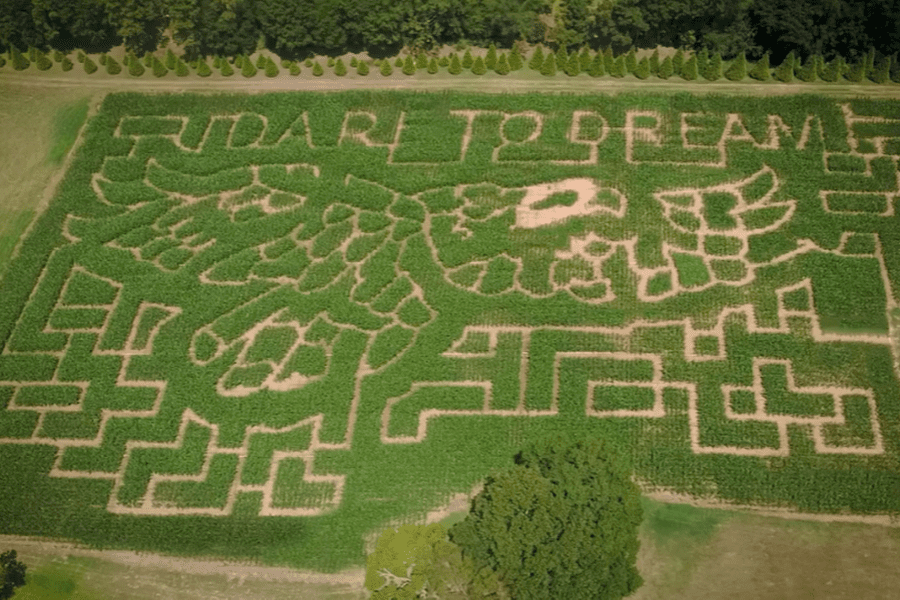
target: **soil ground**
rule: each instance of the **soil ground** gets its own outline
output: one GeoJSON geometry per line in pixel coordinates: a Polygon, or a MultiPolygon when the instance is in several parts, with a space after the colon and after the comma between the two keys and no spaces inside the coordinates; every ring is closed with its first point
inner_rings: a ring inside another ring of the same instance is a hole
{"type": "MultiPolygon", "coordinates": [[[[900,579],[896,566],[900,560],[900,529],[874,525],[794,520],[679,504],[668,504],[645,499],[638,567],[646,583],[630,598],[634,600],[796,600],[889,600],[897,597],[900,579]]],[[[175,558],[146,553],[91,550],[64,543],[0,536],[0,548],[16,548],[20,559],[28,565],[29,583],[15,595],[20,600],[173,600],[243,600],[247,598],[337,600],[357,600],[367,597],[363,587],[364,572],[361,568],[334,574],[312,574],[284,568],[197,558],[175,558]]],[[[462,519],[465,513],[453,513],[444,522],[462,519]]]]}
{"type": "MultiPolygon", "coordinates": [[[[630,77],[620,80],[558,77],[549,79],[532,72],[519,72],[505,78],[449,75],[405,77],[397,72],[387,79],[374,72],[366,78],[327,75],[315,79],[306,68],[300,77],[224,78],[217,74],[205,80],[195,76],[135,79],[98,72],[88,77],[77,67],[71,74],[52,72],[0,70],[0,277],[8,264],[14,246],[43,204],[51,197],[66,165],[61,159],[74,140],[74,130],[87,108],[95,108],[106,93],[117,91],[174,92],[191,91],[258,93],[279,90],[332,91],[363,88],[515,92],[622,93],[628,92],[745,94],[764,95],[805,93],[852,97],[900,98],[900,86],[756,83],[640,82],[630,77]]],[[[646,500],[638,565],[646,584],[632,597],[636,600],[773,599],[895,599],[900,585],[900,528],[858,523],[807,521],[646,500]]],[[[354,600],[365,597],[362,567],[337,574],[312,574],[283,568],[198,558],[179,558],[129,552],[92,550],[61,542],[0,536],[0,550],[15,548],[29,568],[29,583],[15,595],[22,600],[188,599],[305,598],[328,600],[354,600]]],[[[447,516],[445,522],[457,521],[464,513],[447,516]]]]}

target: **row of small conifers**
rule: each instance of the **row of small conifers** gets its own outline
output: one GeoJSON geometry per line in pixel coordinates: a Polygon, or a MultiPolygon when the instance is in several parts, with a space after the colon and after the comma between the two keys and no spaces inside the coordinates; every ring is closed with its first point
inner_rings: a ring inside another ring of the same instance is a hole
{"type": "MultiPolygon", "coordinates": [[[[727,62],[718,53],[678,51],[661,59],[658,51],[638,59],[635,48],[624,54],[616,55],[611,48],[595,52],[586,47],[579,52],[570,53],[563,47],[554,52],[537,45],[528,58],[515,45],[509,52],[499,51],[492,45],[484,54],[475,55],[468,49],[461,55],[456,52],[441,56],[421,52],[392,58],[370,60],[354,57],[342,58],[326,57],[302,61],[280,60],[261,54],[254,60],[246,56],[229,58],[213,57],[211,66],[205,57],[188,62],[168,49],[163,57],[148,54],[141,58],[129,53],[119,62],[109,54],[101,54],[95,59],[79,51],[75,57],[88,75],[104,68],[108,74],[115,75],[125,72],[138,78],[149,71],[158,78],[172,72],[182,77],[194,74],[204,77],[212,75],[214,70],[227,77],[239,72],[245,77],[255,77],[261,70],[267,77],[277,77],[284,69],[294,77],[308,70],[315,76],[322,76],[328,70],[339,76],[346,76],[351,70],[363,77],[377,69],[382,76],[392,76],[396,70],[409,77],[420,71],[436,74],[443,70],[455,76],[466,71],[482,76],[490,72],[503,75],[526,68],[550,77],[561,73],[574,77],[584,73],[592,77],[624,78],[629,74],[641,80],[678,78],[688,81],[702,80],[715,81],[722,79],[739,81],[749,78],[760,81],[775,80],[788,83],[796,81],[900,83],[900,63],[897,55],[878,57],[874,49],[852,64],[839,56],[827,62],[817,54],[802,60],[791,53],[773,69],[767,53],[757,62],[748,61],[743,53],[727,62]]],[[[38,70],[47,71],[58,63],[62,71],[71,71],[75,65],[69,57],[57,50],[49,54],[31,47],[26,53],[11,48],[7,57],[0,56],[0,68],[9,62],[15,70],[26,70],[33,64],[38,70]]]]}

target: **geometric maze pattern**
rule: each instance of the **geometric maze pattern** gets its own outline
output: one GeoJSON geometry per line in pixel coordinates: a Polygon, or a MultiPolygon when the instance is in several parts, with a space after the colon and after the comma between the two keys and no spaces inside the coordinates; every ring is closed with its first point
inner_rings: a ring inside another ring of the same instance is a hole
{"type": "MultiPolygon", "coordinates": [[[[414,382],[408,393],[388,399],[382,415],[381,438],[384,444],[420,443],[426,439],[430,421],[439,417],[478,415],[546,417],[559,415],[561,398],[580,398],[584,416],[591,418],[643,418],[660,419],[670,417],[664,398],[667,390],[679,390],[687,394],[691,451],[697,454],[723,454],[766,457],[790,455],[788,426],[798,426],[812,437],[817,454],[883,454],[884,448],[875,395],[870,388],[835,385],[798,385],[791,360],[754,358],[752,364],[752,386],[721,384],[718,428],[741,423],[753,423],[769,430],[772,445],[759,448],[756,436],[731,445],[710,444],[703,439],[706,421],[717,417],[699,408],[700,393],[694,381],[670,381],[663,375],[665,359],[661,354],[615,351],[557,350],[552,353],[553,369],[541,368],[535,363],[548,357],[533,358],[538,348],[549,346],[548,335],[569,332],[576,336],[594,338],[597,345],[620,345],[640,331],[671,327],[679,328],[683,342],[681,357],[688,362],[707,363],[727,360],[725,322],[739,316],[750,334],[791,334],[804,321],[814,341],[822,343],[858,342],[891,345],[889,335],[839,335],[823,333],[814,309],[796,310],[785,306],[784,296],[800,291],[813,296],[809,280],[779,290],[778,327],[759,326],[752,304],[722,309],[712,329],[695,329],[691,320],[646,322],[624,327],[537,328],[470,326],[443,356],[456,362],[494,360],[498,370],[505,367],[517,371],[518,389],[506,389],[499,399],[492,379],[414,382]],[[553,390],[549,407],[529,408],[529,386],[553,390]],[[711,341],[703,354],[698,347],[700,340],[711,341]]],[[[462,366],[455,370],[462,373],[473,371],[462,366]]]]}
{"type": "MultiPolygon", "coordinates": [[[[574,216],[624,220],[631,203],[621,190],[589,177],[572,177],[520,188],[472,183],[407,195],[349,174],[343,191],[373,207],[370,211],[334,198],[315,232],[299,219],[281,236],[248,247],[200,272],[196,279],[212,292],[257,284],[264,293],[194,330],[186,360],[198,368],[231,355],[232,364],[214,386],[222,402],[264,393],[293,393],[318,383],[334,371],[335,354],[346,336],[366,337],[354,377],[343,442],[324,442],[325,415],[321,412],[282,427],[247,425],[239,442],[223,443],[222,426],[186,407],[168,437],[151,441],[127,438],[127,423],[159,419],[169,387],[165,378],[141,375],[141,360],[154,356],[156,344],[190,307],[126,300],[122,282],[96,273],[65,252],[90,235],[94,220],[69,214],[61,232],[69,244],[53,252],[0,357],[0,443],[55,446],[51,477],[108,480],[113,484],[107,507],[112,514],[229,516],[241,493],[261,495],[260,516],[316,516],[341,505],[346,476],[316,473],[314,461],[319,450],[351,450],[363,379],[391,367],[440,317],[428,302],[428,292],[401,263],[414,238],[420,238],[445,283],[476,296],[550,298],[560,293],[599,310],[617,299],[608,265],[623,255],[640,303],[656,303],[723,284],[733,288],[753,283],[759,270],[809,254],[876,258],[887,293],[888,312],[895,308],[880,236],[846,230],[834,250],[800,239],[794,249],[761,263],[750,260],[749,240],[785,226],[798,210],[798,200],[776,200],[783,183],[774,169],[765,165],[751,176],[705,187],[661,190],[652,198],[670,227],[699,241],[692,250],[663,242],[663,266],[645,267],[636,258],[637,237],[570,236],[567,249],[555,249],[544,282],[527,281],[525,259],[508,251],[447,261],[486,234],[490,220],[508,217],[519,233],[557,225],[574,216]],[[345,282],[355,318],[335,318],[330,305],[302,318],[291,310],[298,301],[345,282]],[[131,319],[125,335],[113,336],[113,319],[131,319]],[[81,366],[95,364],[114,374],[104,379],[81,366]],[[686,260],[696,270],[692,282],[684,278],[686,260]],[[573,197],[555,208],[550,200],[561,194],[573,197]],[[261,320],[254,306],[272,303],[261,320]]],[[[828,381],[797,366],[801,359],[756,356],[714,389],[668,374],[673,361],[710,369],[732,359],[734,322],[747,334],[773,336],[802,332],[824,348],[860,343],[891,347],[897,357],[895,334],[839,334],[823,331],[810,278],[776,289],[777,325],[765,324],[752,303],[721,307],[709,327],[691,319],[637,320],[625,326],[469,325],[441,356],[445,376],[417,373],[406,392],[383,399],[379,440],[386,445],[423,443],[434,420],[451,416],[554,417],[572,410],[588,419],[687,419],[690,452],[753,457],[788,457],[798,436],[806,436],[817,454],[876,455],[885,453],[884,425],[879,419],[880,397],[867,385],[828,381]],[[670,353],[639,348],[638,338],[662,329],[675,329],[681,346],[670,353]],[[671,410],[674,396],[687,398],[687,412],[671,410]]],[[[277,136],[264,114],[215,115],[205,122],[187,117],[123,117],[111,136],[123,152],[109,156],[89,184],[100,205],[122,223],[155,205],[166,207],[144,226],[112,236],[102,244],[166,274],[178,274],[189,262],[215,251],[219,240],[204,230],[209,213],[235,224],[300,211],[310,200],[304,193],[280,188],[273,180],[302,184],[319,180],[324,172],[314,164],[254,165],[222,174],[191,178],[191,186],[179,187],[179,174],[148,157],[137,180],[125,183],[114,174],[139,158],[142,145],[167,141],[186,156],[198,156],[218,138],[226,150],[275,148],[292,135],[314,148],[306,112],[277,136]]],[[[856,136],[858,127],[896,127],[898,120],[857,115],[847,103],[841,107],[847,128],[849,152],[824,152],[825,172],[871,178],[892,170],[896,186],[877,191],[825,190],[820,195],[825,213],[892,217],[900,188],[900,139],[886,134],[856,136]]],[[[468,120],[458,162],[465,160],[477,115],[502,115],[499,144],[490,155],[493,162],[542,134],[543,117],[537,112],[454,111],[468,120]],[[513,117],[533,119],[534,129],[523,142],[509,141],[504,128],[513,117]]],[[[631,111],[623,129],[627,164],[679,164],[659,160],[662,130],[660,113],[631,111]]],[[[769,115],[766,141],[756,142],[740,120],[729,114],[725,133],[714,147],[689,146],[690,124],[682,117],[683,146],[708,157],[685,165],[726,167],[728,138],[777,150],[784,122],[769,115]]],[[[596,161],[600,144],[614,133],[597,113],[577,110],[568,139],[587,148],[588,161],[553,161],[562,165],[596,161]],[[601,121],[596,139],[581,140],[580,122],[601,121]]],[[[404,124],[402,112],[392,143],[374,142],[367,132],[377,125],[374,112],[349,111],[337,141],[386,148],[392,165],[404,124]],[[368,120],[368,131],[351,131],[350,118],[368,120]]],[[[806,120],[798,145],[808,144],[812,121],[806,120]]]]}

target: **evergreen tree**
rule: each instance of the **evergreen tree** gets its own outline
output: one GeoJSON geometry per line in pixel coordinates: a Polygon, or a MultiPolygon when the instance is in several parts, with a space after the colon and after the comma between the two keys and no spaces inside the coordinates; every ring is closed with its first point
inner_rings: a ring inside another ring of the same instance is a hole
{"type": "Polygon", "coordinates": [[[572,53],[569,57],[564,69],[565,73],[569,76],[576,76],[581,73],[580,61],[580,57],[576,54],[572,53]]]}
{"type": "Polygon", "coordinates": [[[153,61],[152,68],[154,76],[158,77],[162,77],[166,75],[169,71],[166,67],[161,60],[154,56],[153,61]]]}
{"type": "Polygon", "coordinates": [[[650,75],[650,63],[648,58],[644,57],[638,62],[633,74],[639,79],[643,80],[647,79],[650,75]]]}
{"type": "Polygon", "coordinates": [[[234,59],[234,67],[237,69],[242,69],[243,67],[244,58],[243,56],[239,54],[234,59]]]}
{"type": "Polygon", "coordinates": [[[201,77],[209,77],[212,73],[212,71],[206,60],[199,60],[197,67],[197,74],[201,77]]]}
{"type": "Polygon", "coordinates": [[[439,67],[445,67],[443,68],[449,67],[450,63],[450,57],[446,56],[441,56],[438,60],[437,62],[439,67]]]}
{"type": "Polygon", "coordinates": [[[179,57],[176,62],[176,67],[175,71],[177,76],[182,77],[188,76],[191,73],[186,63],[179,57]]]}
{"type": "Polygon", "coordinates": [[[767,52],[755,65],[749,72],[748,75],[752,78],[759,81],[768,81],[771,76],[770,70],[769,55],[767,52]]]}
{"type": "MultiPolygon", "coordinates": [[[[10,48],[10,57],[13,68],[18,71],[25,70],[30,66],[31,62],[14,47],[10,48]]],[[[87,67],[85,70],[87,71],[87,67]]]]}
{"type": "Polygon", "coordinates": [[[394,66],[402,69],[404,65],[404,60],[401,56],[397,56],[394,62],[394,66]]]}
{"type": "Polygon", "coordinates": [[[891,57],[889,56],[884,56],[880,62],[876,63],[875,68],[870,72],[869,79],[875,83],[882,84],[890,81],[891,57]]]}
{"type": "Polygon", "coordinates": [[[636,51],[633,45],[625,56],[625,67],[628,74],[634,74],[637,67],[636,51]]]}
{"type": "Polygon", "coordinates": [[[865,57],[851,66],[845,73],[844,78],[850,82],[859,83],[865,80],[865,76],[867,63],[865,57]]]}
{"type": "Polygon", "coordinates": [[[4,67],[6,64],[6,58],[1,55],[0,56],[0,68],[4,67]]]}
{"type": "Polygon", "coordinates": [[[86,56],[83,51],[79,50],[77,54],[77,60],[78,62],[83,64],[84,61],[86,56]]]}
{"type": "Polygon", "coordinates": [[[64,57],[63,53],[59,50],[54,50],[52,54],[54,62],[59,63],[61,63],[64,57]]]}
{"type": "Polygon", "coordinates": [[[348,71],[346,65],[341,58],[338,58],[335,63],[334,70],[335,75],[341,77],[345,76],[348,71]]]}
{"type": "Polygon", "coordinates": [[[264,70],[266,76],[271,78],[279,75],[280,71],[276,63],[269,57],[265,62],[264,70]]]}
{"type": "Polygon", "coordinates": [[[704,46],[700,51],[695,53],[697,65],[698,76],[706,73],[707,71],[710,58],[708,50],[704,46]]]}
{"type": "MultiPolygon", "coordinates": [[[[70,59],[66,55],[60,64],[63,71],[66,72],[73,70],[74,65],[70,59]]],[[[139,61],[138,63],[139,67],[140,65],[139,61]]]]}
{"type": "Polygon", "coordinates": [[[281,62],[281,67],[287,69],[289,69],[291,64],[293,62],[287,59],[282,59],[281,62]]]}
{"type": "Polygon", "coordinates": [[[528,64],[529,69],[539,71],[543,68],[544,58],[542,48],[539,44],[535,49],[530,60],[528,64]]]}
{"type": "Polygon", "coordinates": [[[307,68],[312,68],[313,64],[313,60],[310,56],[310,58],[307,58],[304,63],[307,68]]]}
{"type": "Polygon", "coordinates": [[[485,68],[493,71],[496,67],[497,63],[497,50],[494,44],[495,43],[491,43],[488,49],[484,61],[485,68]]]}
{"type": "Polygon", "coordinates": [[[165,56],[165,65],[168,70],[174,70],[176,66],[176,56],[171,49],[167,49],[165,56]]]}
{"type": "Polygon", "coordinates": [[[620,55],[614,60],[613,64],[613,68],[610,72],[610,75],[616,78],[623,78],[627,74],[624,55],[620,55]]]}
{"type": "Polygon", "coordinates": [[[356,68],[358,63],[358,61],[357,57],[353,56],[350,60],[349,64],[350,68],[356,68]]]}
{"type": "Polygon", "coordinates": [[[671,77],[674,73],[673,61],[671,57],[667,56],[660,64],[659,70],[657,72],[657,76],[661,79],[667,79],[671,77]]]}
{"type": "MultiPolygon", "coordinates": [[[[36,56],[35,66],[36,66],[38,70],[43,71],[49,70],[53,66],[53,62],[42,52],[38,49],[35,54],[36,56]]],[[[119,71],[121,71],[121,67],[119,67],[119,71]]]]}
{"type": "Polygon", "coordinates": [[[416,66],[417,70],[420,69],[427,69],[429,60],[427,55],[423,52],[419,52],[416,57],[416,66]]]}
{"type": "Polygon", "coordinates": [[[257,69],[263,70],[265,69],[267,64],[266,58],[267,57],[262,54],[260,54],[257,59],[255,65],[257,69]]]}
{"type": "Polygon", "coordinates": [[[774,74],[776,79],[785,83],[789,83],[793,81],[794,77],[794,63],[795,61],[793,51],[790,51],[784,60],[775,70],[774,74]]]}
{"type": "Polygon", "coordinates": [[[702,76],[709,81],[716,81],[722,77],[722,59],[720,53],[716,52],[708,59],[706,69],[702,76]]]}
{"type": "Polygon", "coordinates": [[[724,74],[726,78],[731,81],[741,81],[747,76],[747,63],[745,53],[741,52],[731,63],[724,74]]]}
{"type": "Polygon", "coordinates": [[[653,53],[650,58],[650,66],[651,74],[658,75],[660,65],[660,61],[658,49],[655,49],[653,53]]]}
{"type": "Polygon", "coordinates": [[[505,53],[501,53],[497,61],[495,69],[496,72],[501,75],[505,75],[509,74],[510,70],[506,55],[505,53]]]}
{"type": "Polygon", "coordinates": [[[410,76],[416,73],[416,66],[414,61],[411,55],[407,55],[407,56],[403,64],[402,71],[405,75],[410,76]]]}
{"type": "Polygon", "coordinates": [[[608,45],[605,49],[603,53],[604,67],[607,73],[612,74],[615,68],[615,56],[612,50],[611,46],[608,45]]]}
{"type": "Polygon", "coordinates": [[[390,61],[386,60],[382,60],[380,67],[380,71],[382,75],[386,77],[391,75],[393,71],[390,61]]]}
{"type": "Polygon", "coordinates": [[[594,56],[588,71],[588,74],[592,77],[602,77],[606,72],[604,64],[604,59],[602,53],[598,52],[594,56]]]}
{"type": "Polygon", "coordinates": [[[681,71],[681,78],[687,81],[693,81],[697,79],[698,75],[698,59],[697,55],[692,55],[684,64],[681,71]]]}
{"type": "MultiPolygon", "coordinates": [[[[101,67],[106,65],[107,56],[106,53],[101,53],[97,61],[101,67]]],[[[35,49],[31,48],[29,51],[30,60],[35,61],[36,57],[35,49]]]]}
{"type": "Polygon", "coordinates": [[[324,75],[324,70],[322,66],[319,61],[314,61],[312,69],[312,74],[317,77],[324,75]]]}
{"type": "Polygon", "coordinates": [[[679,76],[681,75],[685,60],[684,53],[681,49],[678,49],[674,55],[672,59],[673,67],[673,74],[679,76]]]}
{"type": "Polygon", "coordinates": [[[115,75],[120,74],[122,70],[121,66],[112,56],[108,56],[106,62],[106,69],[107,73],[111,75],[115,75]]]}
{"type": "Polygon", "coordinates": [[[562,43],[557,50],[555,54],[555,62],[558,67],[562,69],[567,65],[569,57],[566,46],[562,43]]]}
{"type": "Polygon", "coordinates": [[[556,57],[554,53],[550,53],[545,60],[544,64],[541,69],[541,74],[547,76],[554,76],[556,73],[556,57]]]}
{"type": "Polygon", "coordinates": [[[439,69],[438,61],[435,57],[431,57],[428,63],[427,68],[427,72],[430,74],[434,74],[438,73],[439,69]]]}
{"type": "Polygon", "coordinates": [[[220,69],[221,67],[221,61],[222,61],[221,57],[217,56],[213,57],[213,62],[212,67],[216,69],[220,69]]]}
{"type": "Polygon", "coordinates": [[[870,78],[875,67],[876,55],[876,51],[872,46],[866,54],[864,58],[865,66],[864,78],[870,78]]]}
{"type": "Polygon", "coordinates": [[[837,82],[842,77],[844,69],[843,59],[839,56],[834,59],[825,65],[820,75],[820,80],[827,82],[837,82]]]}
{"type": "Polygon", "coordinates": [[[459,75],[462,71],[462,67],[461,62],[457,54],[453,54],[450,64],[448,68],[448,72],[453,75],[459,75]]]}
{"type": "Polygon", "coordinates": [[[796,73],[797,78],[804,82],[814,82],[818,77],[818,59],[814,56],[810,56],[802,66],[796,73]]]}
{"type": "Polygon", "coordinates": [[[220,71],[223,76],[228,77],[233,76],[234,70],[232,66],[227,59],[222,59],[220,66],[220,71]]]}
{"type": "MultiPolygon", "coordinates": [[[[143,65],[147,68],[153,68],[153,63],[154,55],[150,53],[146,53],[143,58],[143,65]]],[[[79,54],[79,62],[84,62],[83,55],[80,51],[79,54]]]]}
{"type": "Polygon", "coordinates": [[[509,58],[509,65],[510,71],[517,71],[523,69],[523,63],[522,56],[520,52],[517,44],[514,44],[510,53],[509,58]]]}
{"type": "Polygon", "coordinates": [[[329,68],[333,68],[335,65],[335,61],[334,57],[328,56],[326,62],[326,66],[329,68]]]}
{"type": "Polygon", "coordinates": [[[484,60],[481,56],[475,57],[472,67],[472,73],[479,75],[483,75],[487,72],[486,66],[484,60]]]}
{"type": "Polygon", "coordinates": [[[584,46],[579,54],[580,70],[581,71],[585,72],[589,70],[592,62],[592,57],[589,48],[586,46],[584,46]]]}
{"type": "Polygon", "coordinates": [[[249,58],[250,57],[245,57],[242,61],[241,72],[244,77],[249,78],[254,77],[257,73],[257,69],[254,64],[249,58]]]}
{"type": "Polygon", "coordinates": [[[92,74],[98,70],[97,64],[87,55],[83,64],[85,73],[92,74]]]}
{"type": "Polygon", "coordinates": [[[357,66],[357,74],[361,76],[366,76],[369,72],[369,68],[368,63],[364,60],[359,60],[357,66]]]}
{"type": "Polygon", "coordinates": [[[462,60],[462,67],[465,69],[471,69],[473,65],[474,60],[469,49],[466,49],[465,53],[462,60]]]}

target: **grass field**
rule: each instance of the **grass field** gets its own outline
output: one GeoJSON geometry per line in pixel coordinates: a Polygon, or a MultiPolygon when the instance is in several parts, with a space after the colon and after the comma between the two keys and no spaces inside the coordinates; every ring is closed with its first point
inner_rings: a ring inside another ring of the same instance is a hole
{"type": "MultiPolygon", "coordinates": [[[[396,519],[413,518],[500,468],[527,439],[555,431],[611,438],[628,451],[645,490],[664,489],[741,504],[887,518],[898,513],[898,392],[893,322],[899,261],[895,209],[900,130],[897,103],[823,98],[563,97],[354,93],[322,95],[107,97],[61,187],[0,285],[0,341],[1,454],[20,467],[5,487],[21,491],[1,508],[4,533],[46,535],[167,552],[216,553],[332,570],[360,562],[365,534],[396,519]]],[[[85,103],[60,121],[77,122],[85,103]]]]}

